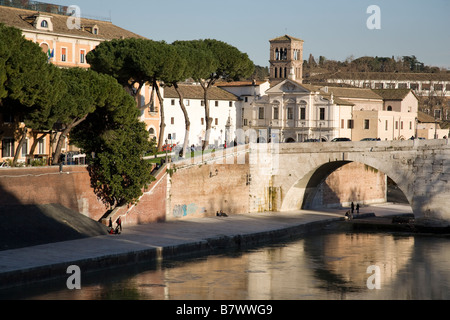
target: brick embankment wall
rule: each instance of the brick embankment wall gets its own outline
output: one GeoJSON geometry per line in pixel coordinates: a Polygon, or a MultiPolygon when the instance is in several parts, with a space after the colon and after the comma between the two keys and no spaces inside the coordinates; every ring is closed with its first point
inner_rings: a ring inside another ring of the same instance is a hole
{"type": "Polygon", "coordinates": [[[313,208],[328,208],[344,206],[349,206],[351,202],[365,204],[383,203],[387,201],[387,180],[385,174],[374,169],[359,163],[350,163],[333,172],[319,187],[313,204],[313,208]]]}
{"type": "Polygon", "coordinates": [[[216,212],[221,210],[228,214],[241,214],[249,212],[249,187],[247,184],[247,177],[249,173],[249,164],[235,165],[218,164],[204,165],[196,165],[189,168],[181,169],[175,171],[170,178],[170,193],[168,199],[167,219],[170,220],[184,218],[207,217],[215,216],[216,212]]]}
{"type": "Polygon", "coordinates": [[[133,205],[119,207],[111,213],[111,215],[101,222],[107,225],[110,217],[114,224],[115,222],[120,215],[123,225],[126,226],[162,222],[166,222],[166,200],[168,176],[164,167],[156,176],[156,180],[147,188],[137,204],[133,205]]]}
{"type": "Polygon", "coordinates": [[[17,205],[35,205],[58,204],[81,213],[90,218],[97,221],[104,215],[107,209],[102,202],[98,199],[90,185],[90,178],[86,167],[80,166],[65,166],[61,174],[59,167],[18,168],[4,169],[0,170],[0,206],[17,205]]]}

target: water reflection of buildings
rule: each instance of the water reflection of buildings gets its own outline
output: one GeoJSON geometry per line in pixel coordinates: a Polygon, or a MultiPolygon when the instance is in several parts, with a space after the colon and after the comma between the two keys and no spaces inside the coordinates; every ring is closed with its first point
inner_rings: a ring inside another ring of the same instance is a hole
{"type": "Polygon", "coordinates": [[[381,269],[381,288],[388,288],[396,280],[397,274],[409,264],[414,248],[414,238],[408,237],[381,236],[374,234],[332,234],[325,236],[308,237],[296,243],[262,250],[243,255],[238,258],[210,257],[199,262],[186,264],[176,268],[166,270],[164,276],[166,280],[165,299],[201,299],[212,300],[216,299],[287,300],[316,299],[356,299],[362,292],[366,298],[385,299],[386,291],[369,291],[366,285],[369,276],[366,272],[369,265],[378,265],[381,269]]]}
{"type": "Polygon", "coordinates": [[[145,272],[128,268],[128,273],[117,279],[117,270],[113,271],[114,277],[97,278],[93,286],[83,281],[83,291],[71,292],[65,289],[53,294],[41,295],[42,299],[80,299],[93,300],[97,299],[180,300],[331,300],[346,299],[351,300],[372,299],[376,300],[435,299],[450,299],[450,255],[448,238],[401,236],[371,233],[349,234],[340,233],[324,235],[312,235],[296,242],[238,254],[211,256],[189,261],[170,262],[170,264],[158,265],[145,272]],[[369,290],[366,285],[370,274],[365,273],[370,265],[378,265],[381,269],[381,290],[369,290]]]}

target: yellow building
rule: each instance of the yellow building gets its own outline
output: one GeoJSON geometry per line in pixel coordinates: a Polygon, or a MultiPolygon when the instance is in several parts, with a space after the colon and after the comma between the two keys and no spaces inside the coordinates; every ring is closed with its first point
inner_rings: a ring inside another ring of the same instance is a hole
{"type": "MultiPolygon", "coordinates": [[[[144,38],[136,34],[119,27],[108,21],[96,20],[82,18],[76,13],[72,17],[67,14],[75,7],[70,7],[41,3],[33,1],[24,1],[21,8],[10,7],[5,5],[0,5],[0,23],[20,29],[26,39],[38,44],[49,57],[49,62],[61,68],[79,67],[86,68],[90,67],[86,60],[87,54],[102,42],[115,39],[134,38],[144,38]]],[[[16,127],[23,128],[17,116],[10,114],[0,113],[0,133],[1,147],[0,162],[6,161],[13,158],[18,144],[16,127]]],[[[56,138],[50,134],[41,134],[34,132],[30,132],[24,147],[20,150],[19,161],[25,163],[33,146],[37,145],[31,157],[47,162],[53,153],[53,142],[56,138]]],[[[154,105],[141,110],[141,120],[145,122],[151,135],[157,136],[159,132],[159,107],[154,105]]],[[[142,89],[140,103],[141,107],[146,105],[150,100],[151,89],[147,86],[142,89]]],[[[71,151],[67,142],[63,152],[71,151]]]]}

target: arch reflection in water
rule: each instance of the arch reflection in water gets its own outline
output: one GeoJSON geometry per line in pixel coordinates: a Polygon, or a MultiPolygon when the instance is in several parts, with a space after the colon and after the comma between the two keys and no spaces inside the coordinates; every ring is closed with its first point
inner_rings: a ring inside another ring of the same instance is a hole
{"type": "Polygon", "coordinates": [[[309,235],[293,242],[264,247],[244,252],[232,252],[185,261],[168,261],[145,270],[129,270],[129,274],[121,274],[121,279],[115,277],[96,279],[89,284],[86,280],[81,291],[73,292],[67,290],[53,291],[47,288],[46,294],[35,294],[32,299],[110,299],[197,300],[328,300],[347,299],[351,300],[372,299],[378,300],[435,299],[450,299],[450,245],[448,238],[392,235],[388,234],[362,233],[355,234],[339,233],[309,235]],[[369,290],[367,286],[367,268],[372,265],[379,265],[381,273],[381,290],[369,290]]]}

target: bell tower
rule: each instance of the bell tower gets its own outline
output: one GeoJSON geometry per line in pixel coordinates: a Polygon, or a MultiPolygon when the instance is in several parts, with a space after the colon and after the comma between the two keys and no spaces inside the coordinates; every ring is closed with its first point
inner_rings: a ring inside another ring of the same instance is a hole
{"type": "Polygon", "coordinates": [[[287,35],[270,40],[270,81],[272,85],[282,81],[286,79],[290,79],[302,83],[303,79],[303,47],[304,41],[287,35]]]}

